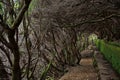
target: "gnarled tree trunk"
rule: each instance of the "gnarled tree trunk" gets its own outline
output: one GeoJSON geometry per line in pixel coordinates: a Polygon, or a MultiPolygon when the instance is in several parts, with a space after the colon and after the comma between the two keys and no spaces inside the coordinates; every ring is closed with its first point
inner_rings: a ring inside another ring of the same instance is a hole
{"type": "Polygon", "coordinates": [[[0,80],[9,80],[8,74],[5,69],[2,61],[0,57],[0,80]]]}

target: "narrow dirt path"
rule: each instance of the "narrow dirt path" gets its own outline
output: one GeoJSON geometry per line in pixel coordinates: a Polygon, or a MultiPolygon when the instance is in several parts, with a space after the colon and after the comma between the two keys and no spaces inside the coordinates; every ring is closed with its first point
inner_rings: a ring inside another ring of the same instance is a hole
{"type": "Polygon", "coordinates": [[[58,80],[98,80],[98,77],[97,72],[93,66],[93,58],[92,57],[86,58],[88,57],[82,59],[80,64],[82,65],[74,67],[69,68],[69,71],[60,79],[58,80]]]}

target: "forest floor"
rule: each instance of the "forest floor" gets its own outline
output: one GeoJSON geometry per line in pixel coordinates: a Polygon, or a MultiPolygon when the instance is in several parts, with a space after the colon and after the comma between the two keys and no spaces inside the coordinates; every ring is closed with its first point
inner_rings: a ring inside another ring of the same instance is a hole
{"type": "MultiPolygon", "coordinates": [[[[94,67],[93,64],[93,57],[91,56],[87,57],[85,57],[81,59],[80,65],[73,67],[71,67],[69,68],[67,73],[62,77],[60,77],[62,78],[58,80],[98,80],[98,76],[97,71],[94,67]]],[[[93,52],[92,54],[90,50],[84,50],[82,55],[84,56],[87,55],[93,54],[93,52]]]]}

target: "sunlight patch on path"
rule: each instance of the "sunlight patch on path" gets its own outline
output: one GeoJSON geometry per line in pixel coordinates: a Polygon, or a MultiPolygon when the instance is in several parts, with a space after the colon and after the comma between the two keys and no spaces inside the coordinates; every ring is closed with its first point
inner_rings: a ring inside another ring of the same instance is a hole
{"type": "Polygon", "coordinates": [[[93,59],[91,58],[84,58],[80,61],[82,62],[80,64],[82,65],[78,66],[69,68],[69,71],[60,79],[58,80],[98,80],[98,77],[97,72],[93,66],[93,59]]]}

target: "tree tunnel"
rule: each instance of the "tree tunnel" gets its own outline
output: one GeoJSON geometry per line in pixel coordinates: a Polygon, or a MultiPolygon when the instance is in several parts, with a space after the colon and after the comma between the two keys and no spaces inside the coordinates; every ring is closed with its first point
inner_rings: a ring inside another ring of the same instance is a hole
{"type": "MultiPolygon", "coordinates": [[[[90,43],[89,42],[89,38],[91,42],[94,38],[102,39],[108,41],[114,41],[119,42],[120,40],[120,6],[119,8],[120,1],[118,0],[3,0],[5,1],[0,0],[0,53],[0,57],[5,57],[1,59],[3,59],[7,60],[7,66],[9,66],[9,75],[12,79],[13,80],[20,80],[24,79],[31,80],[43,80],[42,78],[46,79],[44,78],[51,76],[58,78],[59,75],[63,75],[63,74],[68,66],[74,66],[80,62],[81,58],[81,51],[87,48],[87,47],[90,43]]],[[[6,70],[6,66],[5,69],[3,70],[6,70]]],[[[3,61],[5,60],[0,60],[3,61]]]]}

